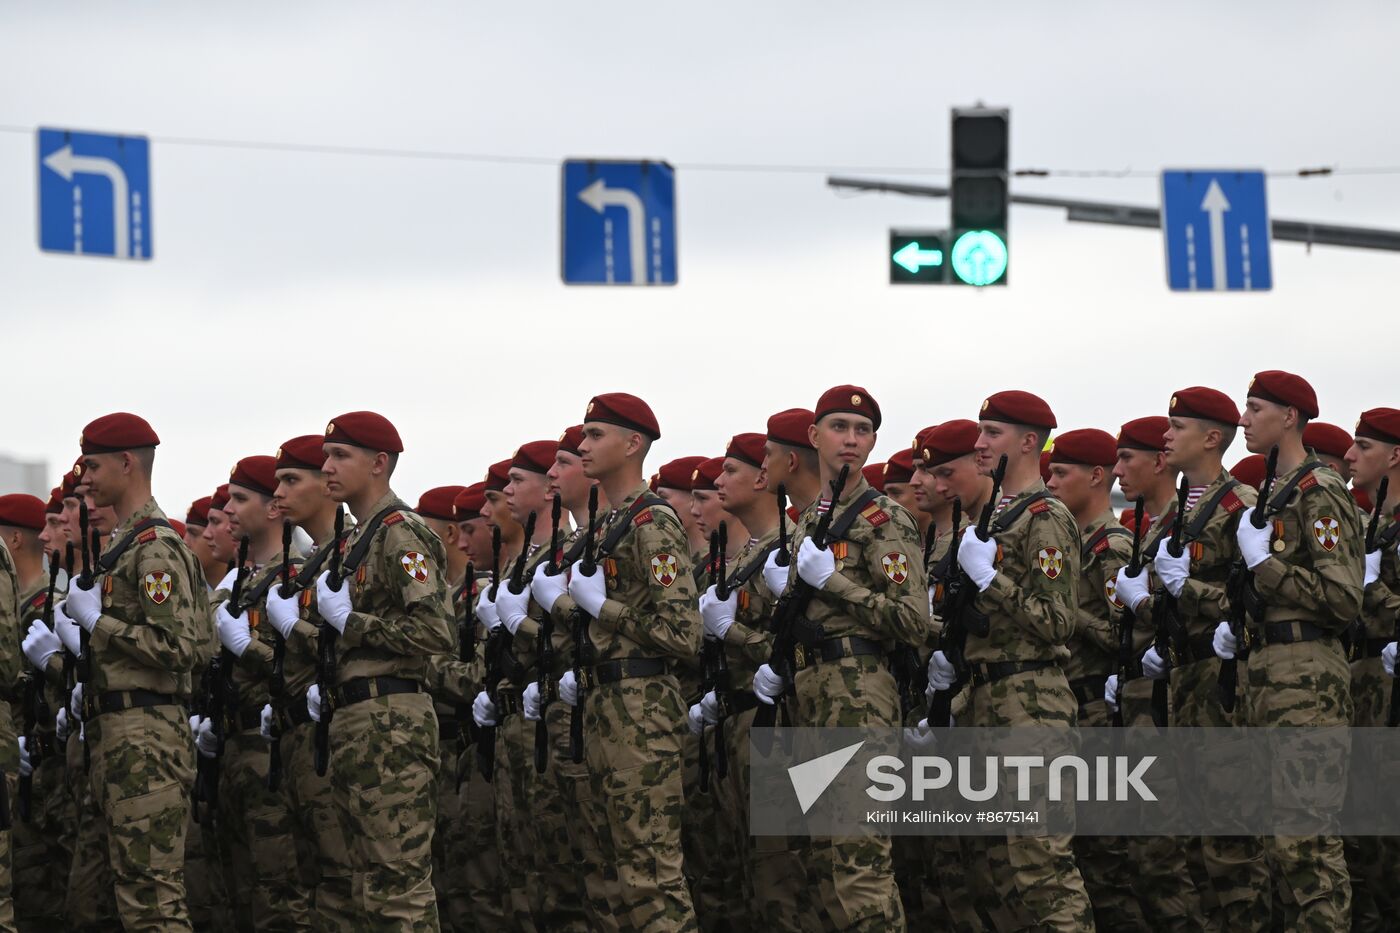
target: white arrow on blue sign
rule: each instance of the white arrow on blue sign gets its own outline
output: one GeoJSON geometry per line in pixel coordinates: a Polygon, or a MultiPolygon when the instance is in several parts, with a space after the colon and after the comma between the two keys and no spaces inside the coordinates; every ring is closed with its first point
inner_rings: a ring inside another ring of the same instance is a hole
{"type": "Polygon", "coordinates": [[[39,241],[41,250],[79,255],[95,255],[148,261],[152,255],[151,197],[149,143],[145,137],[76,132],[62,129],[40,128],[37,135],[39,228],[39,241]]]}
{"type": "Polygon", "coordinates": [[[662,161],[618,161],[575,159],[562,164],[561,276],[566,284],[672,285],[677,282],[675,179],[674,168],[662,161]]]}
{"type": "Polygon", "coordinates": [[[1162,216],[1169,287],[1173,290],[1253,291],[1271,289],[1270,228],[1263,171],[1231,170],[1180,170],[1162,172],[1162,216]]]}

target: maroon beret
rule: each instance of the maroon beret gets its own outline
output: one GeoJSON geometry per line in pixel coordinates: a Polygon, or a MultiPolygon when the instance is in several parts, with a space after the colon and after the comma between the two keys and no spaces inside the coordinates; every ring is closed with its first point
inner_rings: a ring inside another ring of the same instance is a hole
{"type": "Polygon", "coordinates": [[[918,458],[925,468],[932,468],[975,452],[975,445],[980,433],[977,423],[964,419],[956,419],[924,430],[916,440],[919,445],[918,458]]]}
{"type": "Polygon", "coordinates": [[[1170,426],[1169,418],[1159,415],[1134,419],[1121,425],[1117,440],[1117,448],[1136,449],[1164,453],[1165,447],[1164,435],[1170,426]]]}
{"type": "Polygon", "coordinates": [[[812,411],[800,408],[791,408],[775,414],[768,419],[766,428],[768,440],[784,445],[809,449],[814,449],[809,437],[808,429],[814,424],[816,419],[812,411]]]}
{"type": "Polygon", "coordinates": [[[62,479],[61,486],[65,498],[77,497],[76,488],[81,481],[85,470],[81,456],[62,479]]]}
{"type": "Polygon", "coordinates": [[[694,472],[707,458],[700,456],[688,456],[675,459],[661,466],[655,478],[657,488],[669,488],[687,492],[691,490],[694,472]]]}
{"type": "Polygon", "coordinates": [[[1312,386],[1302,377],[1280,370],[1267,370],[1257,373],[1251,381],[1247,394],[1251,397],[1260,398],[1280,405],[1294,407],[1304,416],[1310,419],[1318,417],[1319,411],[1316,395],[1312,386]]]}
{"type": "Polygon", "coordinates": [[[1117,442],[1113,436],[1104,431],[1096,429],[1078,429],[1062,433],[1054,439],[1048,451],[1050,463],[1065,463],[1092,466],[1112,467],[1117,459],[1117,442]]]}
{"type": "Polygon", "coordinates": [[[1193,386],[1176,391],[1171,398],[1169,405],[1169,416],[1186,417],[1214,421],[1234,427],[1241,420],[1238,408],[1229,396],[1218,390],[1200,386],[1193,386]]]}
{"type": "Polygon", "coordinates": [[[45,501],[29,494],[8,494],[0,497],[0,525],[42,531],[45,523],[46,505],[45,501]]]}
{"type": "Polygon", "coordinates": [[[873,429],[878,431],[881,423],[881,411],[879,405],[864,388],[852,385],[841,385],[829,389],[820,396],[814,411],[814,423],[819,421],[827,415],[835,413],[848,413],[864,416],[872,421],[873,429]]]}
{"type": "Polygon", "coordinates": [[[205,496],[194,501],[189,507],[185,521],[186,525],[203,526],[208,525],[208,515],[212,502],[212,496],[205,496]]]}
{"type": "Polygon", "coordinates": [[[63,491],[62,486],[52,488],[50,496],[46,504],[45,510],[46,514],[61,514],[63,510],[63,491]]]}
{"type": "Polygon", "coordinates": [[[326,459],[323,446],[327,438],[320,435],[302,435],[284,442],[278,449],[275,456],[277,469],[296,469],[320,471],[326,459]]]}
{"type": "Polygon", "coordinates": [[[1318,453],[1343,460],[1353,443],[1353,436],[1340,427],[1326,422],[1311,422],[1304,427],[1303,438],[1304,445],[1318,453]]]}
{"type": "Polygon", "coordinates": [[[583,424],[568,427],[558,439],[558,450],[580,457],[580,446],[583,440],[583,424]]]}
{"type": "Polygon", "coordinates": [[[229,484],[226,483],[219,486],[211,498],[210,511],[223,511],[229,501],[229,484]]]}
{"type": "Polygon", "coordinates": [[[185,523],[173,518],[166,518],[174,531],[178,534],[181,539],[185,537],[187,529],[185,523]]]}
{"type": "Polygon", "coordinates": [[[512,464],[512,460],[503,460],[490,466],[484,482],[484,491],[493,491],[502,492],[509,483],[509,470],[512,464]]]}
{"type": "Polygon", "coordinates": [[[660,438],[659,426],[652,410],[641,398],[625,393],[605,393],[594,397],[589,402],[586,410],[585,422],[601,422],[616,425],[637,431],[655,440],[660,438]]]}
{"type": "Polygon", "coordinates": [[[1046,402],[1034,394],[1018,390],[1006,390],[987,397],[982,404],[979,419],[1050,429],[1057,427],[1055,416],[1046,402]]]}
{"type": "Polygon", "coordinates": [[[1266,458],[1260,454],[1252,454],[1237,462],[1229,471],[1230,475],[1240,482],[1257,490],[1262,484],[1265,478],[1266,468],[1266,458]]]}
{"type": "Polygon", "coordinates": [[[463,522],[480,517],[481,511],[485,504],[486,483],[477,483],[462,488],[452,501],[452,520],[459,522],[463,522]]]}
{"type": "Polygon", "coordinates": [[[1400,444],[1400,409],[1380,407],[1367,410],[1361,414],[1355,429],[1355,436],[1369,438],[1392,444],[1400,444]]]}
{"type": "Polygon", "coordinates": [[[276,457],[256,455],[240,459],[230,473],[229,485],[237,485],[269,497],[274,495],[278,483],[276,477],[276,457]]]}
{"type": "Polygon", "coordinates": [[[885,483],[909,483],[913,478],[913,451],[907,448],[895,452],[885,464],[883,478],[885,483]]]}
{"type": "Polygon", "coordinates": [[[134,414],[119,412],[101,417],[89,423],[83,430],[80,440],[80,447],[83,454],[109,453],[156,446],[161,442],[148,422],[134,414]]]}
{"type": "Polygon", "coordinates": [[[884,470],[885,464],[882,462],[868,464],[862,468],[862,474],[868,484],[879,492],[884,493],[885,483],[884,470]]]}
{"type": "Polygon", "coordinates": [[[749,432],[735,435],[730,439],[725,455],[758,468],[762,467],[765,454],[766,435],[761,433],[749,432]]]}
{"type": "Polygon", "coordinates": [[[1355,501],[1360,509],[1366,512],[1370,512],[1374,510],[1374,505],[1368,493],[1364,489],[1354,486],[1351,489],[1351,493],[1355,501]]]}
{"type": "Polygon", "coordinates": [[[704,459],[692,470],[690,489],[694,491],[713,491],[715,487],[715,482],[722,472],[724,458],[714,458],[704,459]]]}
{"type": "Polygon", "coordinates": [[[454,512],[455,499],[469,487],[459,485],[448,485],[428,489],[421,494],[415,510],[421,516],[449,522],[457,519],[454,512]]]}
{"type": "Polygon", "coordinates": [[[323,443],[337,443],[360,447],[374,452],[401,453],[404,448],[398,432],[392,423],[382,415],[367,411],[357,411],[341,415],[329,422],[326,428],[323,443]]]}
{"type": "Polygon", "coordinates": [[[1048,483],[1052,476],[1050,468],[1051,456],[1051,452],[1047,449],[1040,452],[1039,459],[1039,473],[1042,481],[1048,483]]]}
{"type": "Polygon", "coordinates": [[[541,440],[529,442],[520,446],[516,451],[510,463],[510,468],[521,469],[529,472],[545,474],[554,466],[555,455],[559,448],[558,441],[541,440]]]}

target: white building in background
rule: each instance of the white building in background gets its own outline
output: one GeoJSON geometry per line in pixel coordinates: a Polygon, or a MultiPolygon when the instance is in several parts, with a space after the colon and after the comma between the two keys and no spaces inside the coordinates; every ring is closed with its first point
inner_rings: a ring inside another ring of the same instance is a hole
{"type": "Polygon", "coordinates": [[[0,453],[0,494],[27,493],[46,499],[54,484],[46,461],[21,461],[0,453]]]}

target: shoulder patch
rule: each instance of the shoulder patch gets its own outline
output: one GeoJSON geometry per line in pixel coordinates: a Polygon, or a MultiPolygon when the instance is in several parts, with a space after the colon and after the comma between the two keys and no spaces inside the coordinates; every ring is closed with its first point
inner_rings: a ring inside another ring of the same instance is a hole
{"type": "Polygon", "coordinates": [[[47,600],[47,591],[41,590],[30,600],[29,605],[30,608],[38,608],[44,605],[47,600]]]}
{"type": "Polygon", "coordinates": [[[148,529],[140,534],[137,540],[137,544],[144,544],[152,542],[156,540],[158,536],[158,530],[154,527],[148,529]]]}
{"type": "Polygon", "coordinates": [[[1042,514],[1051,510],[1052,506],[1049,500],[1042,499],[1029,507],[1030,513],[1036,515],[1042,514]]]}
{"type": "Polygon", "coordinates": [[[1326,551],[1333,551],[1339,542],[1341,534],[1340,524],[1336,519],[1330,516],[1323,516],[1313,523],[1314,535],[1319,545],[1326,551]]]}
{"type": "Polygon", "coordinates": [[[423,554],[411,550],[405,552],[400,559],[400,564],[406,574],[419,583],[426,583],[429,577],[427,560],[423,554]]]}
{"type": "Polygon", "coordinates": [[[1110,544],[1109,535],[1105,535],[1093,546],[1092,553],[1096,554],[1101,554],[1110,548],[1110,544]]]}
{"type": "Polygon", "coordinates": [[[170,597],[172,589],[172,581],[170,575],[161,569],[146,574],[143,581],[145,595],[151,602],[157,605],[163,604],[170,597]]]}
{"type": "Polygon", "coordinates": [[[890,517],[888,513],[881,508],[878,504],[873,503],[861,511],[860,515],[873,527],[877,527],[889,521],[890,517]]]}
{"type": "Polygon", "coordinates": [[[661,586],[669,588],[675,582],[678,572],[678,564],[676,558],[665,552],[661,552],[652,557],[650,561],[650,567],[653,577],[661,586]]]}
{"type": "Polygon", "coordinates": [[[1048,546],[1039,550],[1037,554],[1037,562],[1039,570],[1050,580],[1054,580],[1060,577],[1064,568],[1064,559],[1060,550],[1052,546],[1048,546]]]}
{"type": "Polygon", "coordinates": [[[654,518],[652,512],[652,508],[649,506],[639,512],[633,519],[633,524],[638,527],[653,522],[654,518]]]}
{"type": "Polygon", "coordinates": [[[1234,490],[1227,492],[1220,502],[1220,506],[1225,509],[1228,514],[1233,514],[1246,507],[1244,501],[1238,496],[1234,490]]]}
{"type": "Polygon", "coordinates": [[[1300,481],[1298,485],[1298,489],[1303,492],[1310,490],[1318,486],[1318,481],[1314,472],[1310,470],[1300,481]]]}
{"type": "Polygon", "coordinates": [[[402,512],[396,511],[385,518],[381,524],[385,527],[390,527],[405,520],[405,517],[402,512]]]}

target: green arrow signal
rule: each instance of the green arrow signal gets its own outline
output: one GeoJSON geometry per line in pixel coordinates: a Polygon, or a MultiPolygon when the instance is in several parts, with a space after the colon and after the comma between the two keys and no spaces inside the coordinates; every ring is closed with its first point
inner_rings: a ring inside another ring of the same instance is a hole
{"type": "Polygon", "coordinates": [[[892,260],[912,274],[918,274],[923,267],[930,266],[941,266],[943,262],[943,254],[941,250],[935,249],[921,249],[917,241],[912,241],[893,253],[892,260]]]}
{"type": "Polygon", "coordinates": [[[1006,272],[1008,255],[1005,243],[997,234],[989,230],[971,230],[962,234],[953,245],[951,253],[953,270],[962,281],[975,286],[986,286],[996,283],[1006,272]]]}

